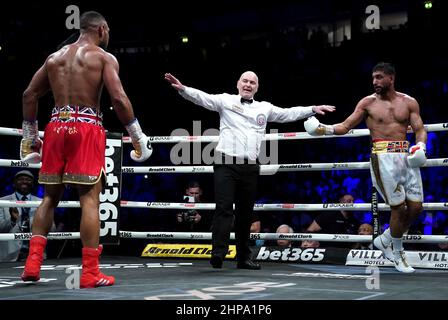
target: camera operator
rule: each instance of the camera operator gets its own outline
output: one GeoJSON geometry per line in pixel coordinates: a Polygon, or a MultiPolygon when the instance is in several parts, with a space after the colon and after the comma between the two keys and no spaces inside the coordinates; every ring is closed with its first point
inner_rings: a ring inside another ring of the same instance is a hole
{"type": "MultiPolygon", "coordinates": [[[[211,227],[210,219],[209,218],[207,212],[195,210],[190,210],[182,211],[176,214],[176,232],[187,232],[191,231],[202,232],[209,232],[211,227]]],[[[183,201],[187,203],[198,203],[202,202],[202,190],[199,183],[196,181],[190,181],[188,184],[183,197],[183,201]]]]}

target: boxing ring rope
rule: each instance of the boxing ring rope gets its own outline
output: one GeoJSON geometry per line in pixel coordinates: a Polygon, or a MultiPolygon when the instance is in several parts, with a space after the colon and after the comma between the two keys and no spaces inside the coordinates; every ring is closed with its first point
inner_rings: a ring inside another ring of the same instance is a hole
{"type": "MultiPolygon", "coordinates": [[[[277,240],[281,239],[292,240],[309,240],[335,242],[371,242],[373,237],[368,235],[328,234],[288,233],[287,234],[273,233],[256,233],[251,235],[251,239],[264,240],[277,240]]],[[[327,204],[255,204],[254,211],[298,211],[302,210],[311,211],[335,211],[343,209],[347,211],[370,211],[372,205],[368,203],[349,204],[343,203],[331,203],[327,204]]],[[[211,233],[200,233],[196,232],[192,233],[180,232],[142,232],[120,231],[120,238],[147,239],[182,239],[211,240],[211,233]]],[[[134,202],[121,200],[121,207],[132,208],[170,209],[181,210],[212,210],[216,207],[214,203],[175,203],[153,202],[134,202]]],[[[443,243],[448,242],[448,236],[444,235],[406,235],[402,237],[405,242],[416,243],[443,243]]],[[[24,201],[0,200],[0,207],[37,207],[41,201],[24,201]]],[[[32,233],[10,233],[8,234],[0,234],[0,241],[21,240],[25,240],[30,239],[32,233]]],[[[61,232],[59,233],[49,233],[49,239],[79,239],[79,232],[61,232]]],[[[426,210],[448,210],[448,203],[424,203],[422,207],[426,210]]],[[[60,201],[58,207],[63,208],[80,208],[79,201],[60,201]]],[[[389,206],[385,204],[379,204],[377,208],[381,211],[391,210],[389,206]]],[[[235,239],[232,232],[231,239],[235,239]]]]}
{"type": "MultiPolygon", "coordinates": [[[[289,234],[271,233],[251,233],[251,240],[307,240],[337,242],[372,242],[373,236],[367,235],[287,233],[289,234]]],[[[255,204],[254,211],[335,211],[343,209],[347,211],[369,211],[373,208],[370,203],[344,204],[337,203],[323,204],[289,204],[255,204]]],[[[260,174],[274,172],[333,170],[346,170],[369,169],[369,162],[349,162],[345,163],[325,163],[266,165],[260,165],[260,174]]],[[[119,231],[121,238],[146,239],[186,239],[211,240],[211,233],[163,232],[143,232],[119,231]]],[[[204,210],[213,210],[216,205],[212,203],[177,203],[155,202],[136,202],[121,200],[121,207],[130,208],[172,209],[181,210],[189,209],[204,210]]],[[[213,173],[213,166],[167,166],[165,167],[122,167],[122,173],[213,173]]],[[[369,136],[369,129],[352,129],[346,135],[336,136],[311,136],[305,132],[280,133],[276,134],[266,134],[263,140],[295,140],[325,138],[354,137],[369,136]]],[[[151,143],[207,142],[218,142],[218,136],[161,136],[157,137],[150,137],[151,143]]],[[[402,241],[412,243],[448,243],[448,235],[404,235],[402,241]]],[[[41,201],[18,201],[0,200],[0,207],[37,207],[41,201]]],[[[0,167],[15,167],[40,168],[41,164],[30,164],[17,160],[0,159],[0,167]]],[[[80,232],[55,232],[47,234],[49,239],[80,239],[80,232]]],[[[9,233],[0,235],[0,241],[21,240],[31,239],[31,233],[9,233]]],[[[423,210],[448,210],[448,203],[423,203],[423,210]]],[[[428,159],[424,167],[448,166],[448,158],[439,158],[437,159],[428,159]]],[[[448,131],[448,123],[424,125],[428,132],[435,131],[448,131]]],[[[0,135],[22,136],[22,129],[17,129],[0,127],[0,135]]],[[[60,201],[58,207],[65,208],[80,208],[79,201],[60,201]]],[[[387,204],[378,204],[378,211],[384,211],[391,210],[387,204]]],[[[123,143],[130,143],[130,137],[123,137],[123,143]]],[[[231,232],[231,239],[235,240],[235,235],[231,232]]],[[[38,134],[43,138],[43,131],[38,134]]]]}
{"type": "MultiPolygon", "coordinates": [[[[278,172],[315,171],[348,170],[362,170],[369,169],[369,162],[347,162],[343,163],[312,163],[290,164],[260,165],[260,174],[270,174],[278,172]]],[[[213,173],[213,166],[160,166],[148,167],[140,166],[138,167],[122,167],[122,172],[131,174],[154,173],[213,173]]],[[[6,159],[0,159],[0,167],[11,167],[32,168],[39,169],[42,164],[29,164],[20,160],[6,159]]],[[[426,163],[421,167],[429,167],[448,166],[448,158],[437,158],[435,159],[428,159],[426,163]]]]}
{"type": "MultiPolygon", "coordinates": [[[[328,138],[351,137],[357,137],[368,136],[370,133],[369,129],[353,129],[344,135],[336,135],[312,136],[305,132],[295,132],[285,133],[267,134],[264,136],[263,141],[278,140],[293,140],[316,139],[328,138]]],[[[218,142],[219,136],[151,136],[150,139],[151,143],[157,143],[202,142],[207,143],[214,142],[218,142]]],[[[448,123],[439,123],[437,124],[433,124],[423,125],[428,132],[448,131],[448,123]]],[[[0,135],[22,136],[22,130],[20,129],[0,127],[0,135]]],[[[131,142],[129,137],[123,137],[123,142],[127,144],[131,142]]],[[[44,131],[39,131],[39,135],[42,139],[44,135],[44,131]]],[[[413,132],[410,128],[407,133],[411,133],[413,132]]]]}
{"type": "MultiPolygon", "coordinates": [[[[360,242],[365,243],[372,242],[374,236],[368,235],[336,234],[295,233],[251,233],[250,240],[282,240],[301,241],[305,240],[335,242],[360,242]]],[[[211,240],[212,236],[211,232],[195,232],[191,233],[185,232],[142,232],[120,231],[120,238],[127,239],[158,239],[181,240],[211,240]]],[[[435,244],[442,243],[448,243],[448,236],[444,235],[403,235],[403,241],[409,243],[431,243],[435,244]]],[[[80,232],[50,232],[47,237],[52,240],[80,239],[80,232]]],[[[27,240],[31,239],[32,233],[8,233],[6,234],[0,234],[0,241],[23,240],[27,240]]],[[[235,239],[235,235],[232,231],[230,237],[231,241],[235,239]]]]}
{"type": "MultiPolygon", "coordinates": [[[[312,204],[275,203],[273,204],[255,204],[253,210],[256,211],[336,211],[340,210],[349,211],[371,211],[371,203],[334,203],[312,204]]],[[[121,200],[120,206],[123,208],[141,208],[176,210],[215,210],[215,203],[180,203],[158,202],[140,202],[121,200]]],[[[0,207],[21,207],[34,208],[39,206],[41,201],[2,200],[1,200],[0,201],[0,207]]],[[[448,203],[423,203],[423,209],[431,211],[434,210],[448,210],[448,203]]],[[[79,201],[60,201],[58,207],[59,208],[80,208],[80,205],[79,201]]],[[[389,211],[391,207],[383,203],[378,205],[378,209],[381,211],[389,211]]]]}

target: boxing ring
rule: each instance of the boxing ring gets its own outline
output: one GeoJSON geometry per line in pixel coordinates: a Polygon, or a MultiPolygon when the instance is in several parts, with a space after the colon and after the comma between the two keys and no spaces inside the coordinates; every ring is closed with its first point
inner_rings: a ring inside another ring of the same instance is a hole
{"type": "MultiPolygon", "coordinates": [[[[30,285],[19,281],[24,262],[0,263],[0,299],[74,299],[201,300],[292,300],[339,299],[356,300],[381,299],[447,299],[448,288],[441,288],[437,291],[431,289],[448,280],[448,252],[408,252],[408,259],[417,269],[415,274],[407,275],[401,274],[376,250],[336,249],[331,252],[314,248],[304,249],[296,248],[275,253],[270,248],[262,247],[254,254],[254,258],[262,263],[262,270],[257,271],[236,269],[233,262],[225,261],[223,269],[216,270],[211,268],[207,259],[190,259],[179,254],[179,250],[170,258],[158,255],[145,255],[152,258],[109,256],[102,257],[100,267],[116,277],[117,285],[90,290],[68,290],[67,279],[80,270],[80,259],[70,258],[45,260],[43,265],[40,282],[30,285]],[[380,270],[381,287],[372,289],[366,285],[380,270]]],[[[389,205],[373,203],[338,203],[304,204],[291,203],[255,204],[254,211],[320,212],[345,210],[351,211],[389,211],[389,205]]],[[[285,172],[343,170],[369,170],[369,162],[346,162],[342,163],[309,163],[260,165],[260,175],[285,172]]],[[[346,234],[270,233],[251,233],[251,240],[269,240],[288,239],[293,241],[308,240],[331,242],[346,242],[369,243],[374,236],[346,234]]],[[[211,240],[211,233],[195,232],[141,232],[118,230],[120,239],[177,240],[211,240]]],[[[215,205],[211,203],[188,203],[140,202],[119,199],[120,208],[129,208],[171,210],[213,210],[215,205]]],[[[167,166],[149,167],[121,167],[122,174],[192,173],[213,173],[213,166],[167,166]]],[[[369,136],[369,129],[355,129],[342,136],[311,136],[303,132],[266,134],[265,140],[294,140],[369,136]]],[[[217,136],[166,136],[150,138],[152,143],[207,142],[217,142],[217,136]]],[[[448,235],[404,235],[404,243],[424,243],[429,244],[448,243],[448,235]]],[[[0,159],[0,167],[40,168],[40,164],[28,164],[18,160],[0,159]]],[[[38,207],[40,201],[10,201],[0,200],[0,207],[38,207]]],[[[48,234],[48,239],[57,240],[80,239],[79,232],[57,232],[48,234]]],[[[31,233],[0,233],[0,241],[21,240],[30,239],[31,233]]],[[[448,166],[448,158],[434,158],[427,161],[423,168],[448,166]]],[[[448,203],[423,203],[423,210],[448,210],[448,203]]],[[[424,125],[428,132],[448,131],[448,123],[424,125]]],[[[0,128],[0,135],[21,136],[21,129],[0,128]]],[[[58,208],[80,208],[79,201],[60,201],[58,208]]],[[[124,136],[123,143],[130,143],[130,139],[124,136]]],[[[378,233],[378,223],[374,231],[378,233]]]]}

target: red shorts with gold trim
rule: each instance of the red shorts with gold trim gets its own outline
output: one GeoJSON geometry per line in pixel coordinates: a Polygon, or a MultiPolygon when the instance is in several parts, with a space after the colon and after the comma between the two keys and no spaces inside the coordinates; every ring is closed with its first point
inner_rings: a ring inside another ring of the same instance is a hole
{"type": "Polygon", "coordinates": [[[47,126],[45,130],[44,140],[42,154],[42,166],[39,173],[39,183],[44,184],[59,184],[63,183],[84,184],[94,184],[98,182],[105,170],[105,153],[106,141],[105,130],[101,125],[75,121],[76,122],[68,122],[52,121],[47,126]]]}

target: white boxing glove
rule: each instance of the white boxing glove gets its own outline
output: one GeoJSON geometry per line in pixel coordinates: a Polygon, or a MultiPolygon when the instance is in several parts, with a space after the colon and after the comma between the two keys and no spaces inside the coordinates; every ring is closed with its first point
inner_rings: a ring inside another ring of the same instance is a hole
{"type": "Polygon", "coordinates": [[[39,137],[38,125],[37,121],[32,122],[23,120],[22,125],[22,133],[23,137],[20,144],[20,157],[21,161],[32,164],[36,164],[41,162],[43,141],[39,137]]]}
{"type": "Polygon", "coordinates": [[[148,137],[143,133],[141,128],[137,119],[134,119],[132,122],[125,126],[128,132],[135,150],[130,151],[130,155],[131,159],[137,162],[143,162],[147,160],[152,154],[153,150],[148,137]]]}
{"type": "Polygon", "coordinates": [[[414,168],[423,166],[426,162],[427,161],[426,152],[426,144],[422,142],[418,142],[416,145],[412,146],[409,150],[409,154],[407,158],[407,161],[410,167],[414,168]]]}
{"type": "Polygon", "coordinates": [[[318,119],[313,116],[307,119],[304,123],[305,131],[306,129],[307,133],[313,136],[330,135],[334,134],[334,128],[332,125],[328,125],[322,124],[318,121],[318,119]]]}
{"type": "Polygon", "coordinates": [[[144,134],[143,134],[141,138],[136,142],[132,143],[135,149],[130,152],[130,155],[131,159],[137,162],[143,162],[147,160],[152,154],[153,150],[148,137],[144,134]]]}

